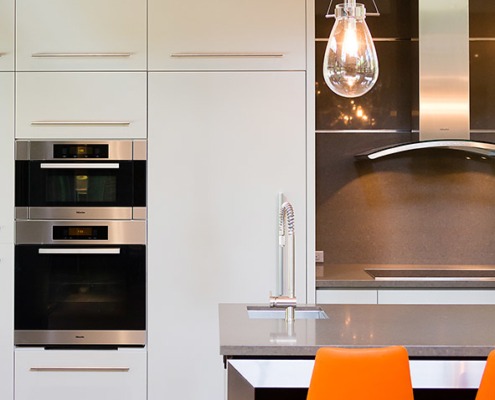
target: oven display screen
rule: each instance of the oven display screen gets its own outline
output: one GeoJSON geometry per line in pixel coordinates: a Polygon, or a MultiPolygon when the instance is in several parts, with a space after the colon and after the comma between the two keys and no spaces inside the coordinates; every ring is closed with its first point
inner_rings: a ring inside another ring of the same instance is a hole
{"type": "Polygon", "coordinates": [[[108,240],[108,226],[53,226],[53,239],[56,240],[108,240]]]}
{"type": "Polygon", "coordinates": [[[108,153],[109,153],[107,144],[55,144],[53,148],[54,158],[95,158],[104,159],[109,157],[108,153]]]}

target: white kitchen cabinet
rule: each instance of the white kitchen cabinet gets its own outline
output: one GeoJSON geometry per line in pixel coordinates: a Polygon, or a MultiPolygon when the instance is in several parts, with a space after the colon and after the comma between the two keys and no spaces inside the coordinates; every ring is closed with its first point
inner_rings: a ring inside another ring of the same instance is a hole
{"type": "Polygon", "coordinates": [[[0,181],[2,184],[2,194],[0,197],[0,243],[13,243],[14,239],[14,72],[0,72],[0,160],[2,160],[2,168],[0,168],[0,181]]]}
{"type": "Polygon", "coordinates": [[[94,350],[47,350],[36,348],[16,348],[15,353],[15,400],[89,400],[146,400],[146,349],[94,350]]]}
{"type": "Polygon", "coordinates": [[[1,0],[0,3],[0,71],[14,71],[14,0],[1,0]]]}
{"type": "Polygon", "coordinates": [[[185,400],[203,399],[207,400],[222,399],[225,369],[218,351],[218,303],[251,302],[268,304],[269,292],[276,291],[278,235],[278,193],[283,192],[294,206],[296,239],[296,294],[300,303],[306,303],[306,124],[305,107],[306,79],[304,72],[154,72],[149,74],[148,202],[148,297],[149,399],[178,398],[185,400]]]}
{"type": "Polygon", "coordinates": [[[486,290],[478,289],[456,289],[406,289],[402,290],[391,289],[387,290],[378,290],[378,304],[495,304],[495,290],[485,289],[486,290]]]}
{"type": "Polygon", "coordinates": [[[83,138],[146,138],[146,72],[22,72],[16,74],[16,138],[58,138],[62,139],[83,138]]]}
{"type": "Polygon", "coordinates": [[[17,71],[99,70],[146,70],[146,0],[23,0],[16,3],[16,47],[17,71]]]}
{"type": "Polygon", "coordinates": [[[319,304],[377,304],[378,295],[377,290],[367,289],[316,289],[316,302],[319,304]]]}
{"type": "Polygon", "coordinates": [[[14,398],[14,373],[13,369],[14,361],[13,347],[14,333],[14,307],[13,303],[14,291],[14,246],[12,241],[10,244],[0,244],[0,314],[2,318],[0,330],[0,399],[10,400],[14,398]]]}
{"type": "Polygon", "coordinates": [[[219,0],[207,2],[200,2],[193,0],[174,1],[170,0],[149,0],[149,70],[304,70],[306,66],[306,0],[219,0]]]}

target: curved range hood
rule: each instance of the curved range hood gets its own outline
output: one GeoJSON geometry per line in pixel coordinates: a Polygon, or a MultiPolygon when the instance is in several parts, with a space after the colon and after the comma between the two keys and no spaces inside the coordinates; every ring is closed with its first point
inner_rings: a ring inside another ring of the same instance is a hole
{"type": "Polygon", "coordinates": [[[400,144],[386,147],[372,149],[372,150],[355,155],[355,159],[363,159],[372,160],[380,158],[413,150],[427,149],[434,148],[439,148],[464,151],[466,152],[478,154],[488,157],[495,157],[495,144],[493,143],[468,140],[453,140],[431,140],[400,144]]]}
{"type": "Polygon", "coordinates": [[[356,155],[356,159],[366,159],[371,160],[418,149],[441,148],[464,151],[495,157],[495,144],[470,140],[469,71],[469,0],[419,0],[419,142],[397,144],[389,147],[369,150],[356,155]]]}

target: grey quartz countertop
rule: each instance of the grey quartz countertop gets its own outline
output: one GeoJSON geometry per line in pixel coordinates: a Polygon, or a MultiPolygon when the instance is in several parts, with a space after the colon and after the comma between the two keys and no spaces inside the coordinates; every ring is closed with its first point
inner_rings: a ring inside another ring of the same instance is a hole
{"type": "Polygon", "coordinates": [[[471,358],[486,357],[495,346],[495,306],[491,305],[320,305],[327,315],[329,319],[296,319],[293,324],[288,324],[282,319],[249,319],[246,304],[220,304],[219,309],[220,337],[220,354],[229,357],[313,357],[318,348],[326,346],[351,347],[377,347],[393,345],[402,345],[406,347],[411,357],[438,358],[442,357],[463,358],[471,358]]]}
{"type": "Polygon", "coordinates": [[[396,265],[340,264],[339,265],[318,263],[316,266],[316,289],[335,288],[359,288],[363,289],[396,288],[464,288],[468,289],[485,288],[495,288],[495,266],[481,265],[396,265]],[[492,275],[491,277],[484,279],[463,278],[462,276],[443,280],[437,276],[435,279],[398,279],[376,280],[365,270],[369,269],[394,270],[404,270],[413,271],[417,270],[458,271],[486,271],[492,275]]]}

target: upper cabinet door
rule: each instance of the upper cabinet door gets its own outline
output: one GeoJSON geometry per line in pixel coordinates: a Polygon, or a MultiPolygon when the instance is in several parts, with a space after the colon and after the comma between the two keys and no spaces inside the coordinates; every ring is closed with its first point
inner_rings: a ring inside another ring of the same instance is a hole
{"type": "Polygon", "coordinates": [[[16,74],[16,115],[15,122],[16,138],[56,139],[105,138],[111,139],[128,138],[146,138],[147,127],[146,116],[146,72],[38,72],[26,73],[22,72],[16,74]]]}
{"type": "Polygon", "coordinates": [[[146,70],[146,0],[23,0],[17,2],[17,71],[102,70],[146,70]]]}
{"type": "Polygon", "coordinates": [[[0,3],[0,71],[13,71],[14,67],[14,0],[1,0],[0,3]]]}
{"type": "Polygon", "coordinates": [[[149,0],[149,70],[305,70],[306,27],[306,0],[219,0],[204,2],[193,0],[149,0]]]}

